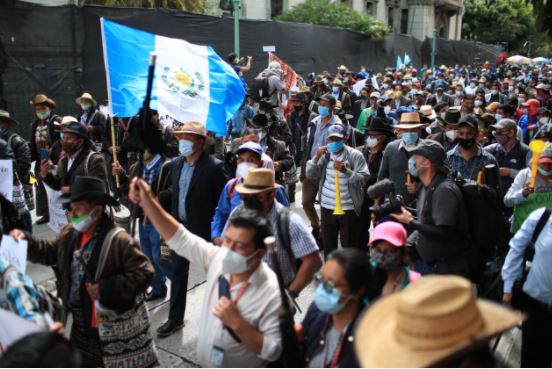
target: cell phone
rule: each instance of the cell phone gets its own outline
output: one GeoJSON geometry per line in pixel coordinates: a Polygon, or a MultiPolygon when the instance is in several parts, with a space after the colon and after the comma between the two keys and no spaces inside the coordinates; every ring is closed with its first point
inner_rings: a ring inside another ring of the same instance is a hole
{"type": "Polygon", "coordinates": [[[42,161],[45,160],[49,160],[49,154],[48,149],[44,148],[41,148],[39,151],[40,160],[42,161]]]}

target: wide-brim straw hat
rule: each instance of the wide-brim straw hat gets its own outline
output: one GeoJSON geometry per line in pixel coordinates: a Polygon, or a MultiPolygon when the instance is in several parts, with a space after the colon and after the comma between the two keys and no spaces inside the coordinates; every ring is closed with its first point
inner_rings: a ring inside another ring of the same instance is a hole
{"type": "Polygon", "coordinates": [[[208,134],[204,124],[196,121],[189,121],[182,124],[175,124],[172,129],[172,134],[192,134],[206,138],[206,142],[210,143],[215,142],[208,134]]]}
{"type": "Polygon", "coordinates": [[[8,111],[2,110],[0,108],[0,121],[6,122],[11,125],[13,124],[17,125],[19,124],[15,119],[11,118],[11,117],[8,111]]]}
{"type": "Polygon", "coordinates": [[[79,97],[75,100],[77,104],[81,104],[83,100],[91,102],[95,107],[97,104],[96,100],[94,99],[90,93],[85,92],[79,97]]]}
{"type": "Polygon", "coordinates": [[[476,298],[475,289],[468,280],[457,276],[427,276],[401,291],[379,300],[363,314],[355,330],[355,350],[362,367],[427,367],[464,353],[487,342],[493,337],[523,321],[524,315],[495,303],[476,298]]]}
{"type": "Polygon", "coordinates": [[[39,105],[45,105],[51,108],[55,108],[56,104],[53,100],[49,98],[44,94],[37,94],[34,99],[35,100],[30,101],[30,104],[34,106],[39,105]]]}
{"type": "Polygon", "coordinates": [[[275,180],[274,170],[267,168],[256,168],[254,169],[250,169],[247,175],[244,180],[244,182],[236,186],[236,191],[242,195],[253,195],[277,189],[277,186],[275,180]]]}
{"type": "Polygon", "coordinates": [[[420,119],[420,114],[416,112],[405,112],[401,114],[400,119],[400,123],[395,126],[395,128],[404,129],[412,129],[424,127],[427,125],[423,123],[422,123],[420,119]]]}

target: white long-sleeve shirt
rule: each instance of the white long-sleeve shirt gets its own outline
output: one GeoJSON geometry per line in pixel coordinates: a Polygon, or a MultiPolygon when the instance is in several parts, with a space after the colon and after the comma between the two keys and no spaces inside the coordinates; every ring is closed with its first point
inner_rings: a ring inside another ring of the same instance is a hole
{"type": "MultiPolygon", "coordinates": [[[[214,245],[191,233],[181,225],[171,239],[166,242],[177,254],[186,258],[192,263],[201,265],[207,273],[206,291],[202,305],[197,347],[198,358],[202,367],[212,367],[216,365],[211,361],[214,345],[224,350],[223,367],[264,367],[270,362],[278,359],[282,350],[281,336],[279,322],[279,315],[281,311],[281,300],[277,278],[274,272],[262,261],[248,281],[249,285],[237,303],[237,307],[243,317],[259,331],[263,334],[263,345],[260,355],[256,355],[243,343],[238,343],[223,327],[222,322],[211,312],[219,299],[218,279],[222,274],[222,259],[221,248],[214,245]]],[[[233,301],[236,297],[242,283],[230,287],[230,293],[233,301]]]]}

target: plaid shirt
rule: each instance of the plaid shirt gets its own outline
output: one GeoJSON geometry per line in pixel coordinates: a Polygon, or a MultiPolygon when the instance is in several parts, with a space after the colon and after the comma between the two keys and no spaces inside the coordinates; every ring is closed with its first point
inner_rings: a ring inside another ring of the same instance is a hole
{"type": "Polygon", "coordinates": [[[14,313],[27,320],[46,326],[46,323],[43,317],[44,312],[39,305],[39,295],[31,279],[26,275],[21,273],[7,261],[6,257],[0,256],[0,308],[14,313]]]}
{"type": "Polygon", "coordinates": [[[459,145],[457,145],[447,153],[447,158],[446,162],[452,174],[459,173],[465,179],[476,180],[479,172],[481,170],[488,164],[495,164],[498,168],[498,164],[494,156],[486,151],[478,144],[478,149],[477,154],[467,161],[461,156],[459,145]]]}

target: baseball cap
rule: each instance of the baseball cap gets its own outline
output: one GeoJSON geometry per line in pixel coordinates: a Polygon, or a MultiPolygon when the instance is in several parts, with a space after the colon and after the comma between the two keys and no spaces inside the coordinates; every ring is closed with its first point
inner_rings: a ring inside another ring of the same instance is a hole
{"type": "Polygon", "coordinates": [[[407,233],[404,227],[399,223],[392,221],[388,221],[379,224],[374,228],[370,238],[369,245],[372,246],[378,241],[385,241],[396,247],[404,247],[406,242],[407,237],[407,233]]]}
{"type": "Polygon", "coordinates": [[[317,99],[315,100],[322,101],[326,101],[330,103],[330,105],[334,105],[336,104],[336,100],[334,96],[328,93],[323,95],[317,99]]]}
{"type": "Polygon", "coordinates": [[[328,137],[338,137],[343,138],[345,135],[344,131],[344,127],[340,124],[333,124],[329,129],[327,138],[328,137]]]}
{"type": "Polygon", "coordinates": [[[502,119],[497,123],[490,126],[496,129],[504,129],[516,131],[517,129],[517,125],[513,120],[509,119],[502,119]]]}
{"type": "Polygon", "coordinates": [[[552,143],[548,142],[547,141],[544,151],[541,152],[538,160],[538,164],[548,163],[552,163],[552,143]]]}
{"type": "Polygon", "coordinates": [[[249,141],[245,143],[239,146],[239,147],[236,151],[236,155],[238,155],[243,152],[245,151],[249,151],[254,153],[260,156],[262,156],[263,151],[261,146],[257,143],[252,141],[249,141]]]}
{"type": "Polygon", "coordinates": [[[370,94],[370,98],[373,98],[374,97],[378,99],[381,97],[379,92],[375,91],[370,94]]]}
{"type": "Polygon", "coordinates": [[[466,115],[460,119],[458,123],[458,127],[462,126],[463,125],[468,125],[473,128],[478,128],[476,118],[472,115],[466,115]]]}

